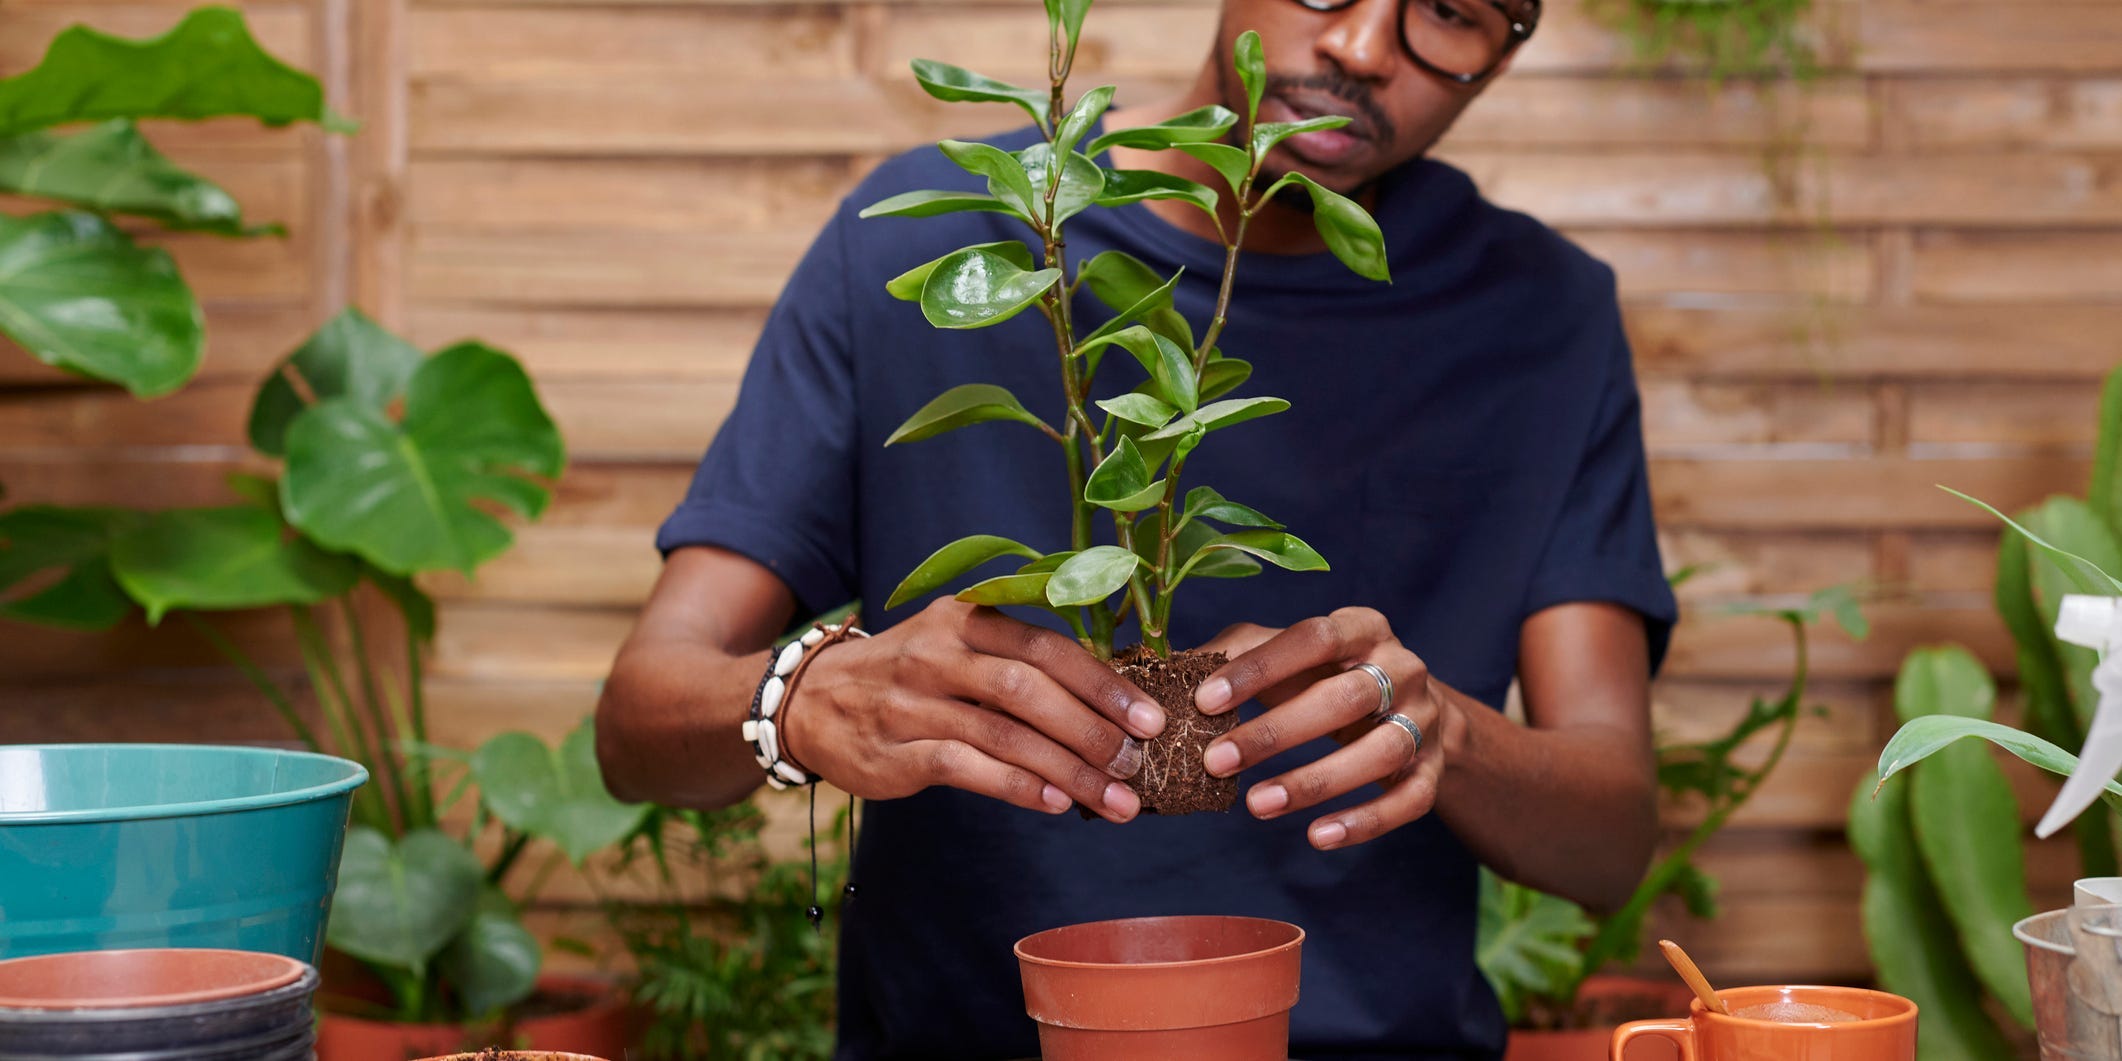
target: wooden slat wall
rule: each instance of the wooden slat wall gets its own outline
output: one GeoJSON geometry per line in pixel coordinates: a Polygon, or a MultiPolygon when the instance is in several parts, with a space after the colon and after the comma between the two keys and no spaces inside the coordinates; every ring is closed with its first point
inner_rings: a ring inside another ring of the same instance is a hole
{"type": "MultiPolygon", "coordinates": [[[[1719,605],[1862,579],[1882,589],[1868,642],[1822,633],[1813,659],[1826,716],[1806,722],[1786,768],[1703,859],[1724,880],[1727,914],[1714,924],[1671,926],[1720,978],[1865,976],[1856,905],[1859,872],[1838,834],[1847,798],[1891,728],[1890,677],[1908,647],[1956,639],[2008,674],[2011,646],[1986,603],[1993,529],[1986,516],[1932,488],[1945,482],[2008,507],[2083,486],[2098,379],[2122,352],[2122,1],[1823,0],[1826,51],[1842,69],[1805,92],[1618,74],[1628,49],[1562,0],[1512,73],[1471,110],[1442,149],[1496,199],[1556,223],[1618,268],[1646,403],[1654,485],[1670,564],[1715,563],[1682,593],[1691,609],[1658,692],[1660,724],[1675,735],[1704,735],[1777,686],[1792,657],[1776,623],[1718,616],[1719,605]],[[1796,121],[1810,147],[1783,167],[1794,194],[1780,203],[1768,155],[1796,121]]],[[[240,424],[257,373],[331,309],[352,297],[430,346],[476,334],[524,356],[565,430],[575,458],[550,515],[475,581],[437,579],[445,603],[433,694],[443,738],[466,743],[507,725],[558,733],[592,707],[595,685],[658,568],[648,540],[729,405],[767,304],[832,203],[879,158],[926,140],[1008,126],[1006,108],[948,108],[919,96],[903,69],[918,54],[1036,81],[1044,54],[1039,16],[1022,0],[855,0],[787,5],[721,0],[282,0],[247,4],[270,47],[329,76],[335,99],[369,124],[352,142],[217,123],[158,134],[179,157],[229,182],[261,216],[291,223],[286,242],[167,240],[208,298],[215,349],[199,383],[149,407],[0,358],[0,477],[16,500],[192,503],[215,497],[222,473],[247,463],[240,424]]],[[[9,629],[0,639],[0,740],[167,736],[270,739],[273,721],[182,632],[129,629],[98,638],[9,629]]],[[[1108,0],[1091,20],[1082,71],[1139,98],[1189,76],[1216,15],[1212,0],[1108,0]]],[[[178,0],[10,0],[0,8],[0,71],[19,69],[69,19],[140,33],[174,22],[178,0]]],[[[2048,897],[2070,878],[2069,852],[2043,846],[2032,863],[2048,897]]],[[[292,658],[275,622],[235,623],[275,663],[292,658]]],[[[2030,812],[2044,782],[2018,774],[2030,812]]]]}

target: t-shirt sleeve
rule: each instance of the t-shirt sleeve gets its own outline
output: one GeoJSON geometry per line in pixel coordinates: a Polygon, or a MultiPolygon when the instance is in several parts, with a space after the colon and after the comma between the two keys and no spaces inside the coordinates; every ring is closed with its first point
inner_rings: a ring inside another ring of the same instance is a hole
{"type": "Polygon", "coordinates": [[[847,209],[843,204],[800,261],[769,316],[745,372],[736,403],[697,468],[685,498],[659,528],[655,544],[665,556],[685,546],[710,545],[729,549],[770,569],[787,584],[804,614],[828,610],[858,595],[854,555],[857,414],[847,299],[846,241],[847,209]]]}
{"type": "Polygon", "coordinates": [[[1535,572],[1523,613],[1528,616],[1553,605],[1583,601],[1610,602],[1628,607],[1643,615],[1649,640],[1653,674],[1663,662],[1677,614],[1676,600],[1663,572],[1652,509],[1638,395],[1627,341],[1620,324],[1618,307],[1609,300],[1597,327],[1610,335],[1599,343],[1606,352],[1594,417],[1576,471],[1535,572]]]}

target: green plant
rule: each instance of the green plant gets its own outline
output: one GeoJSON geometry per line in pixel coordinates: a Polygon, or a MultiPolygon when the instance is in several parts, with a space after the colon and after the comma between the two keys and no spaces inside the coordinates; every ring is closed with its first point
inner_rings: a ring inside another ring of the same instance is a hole
{"type": "MultiPolygon", "coordinates": [[[[2078,759],[2064,749],[2083,745],[2100,697],[2092,674],[2101,661],[2095,650],[2066,642],[2055,632],[2066,594],[2122,597],[2122,582],[2108,575],[2122,563],[2122,368],[2116,369],[2104,386],[2089,498],[2053,497],[2013,517],[1953,490],[2003,521],[1994,600],[2015,641],[2025,732],[1994,721],[1995,684],[1976,657],[1956,645],[1919,649],[1905,660],[1895,694],[1902,725],[1881,753],[1876,785],[1860,786],[1851,808],[1851,837],[1866,865],[1865,928],[1882,986],[1916,1000],[1923,1013],[1921,1055],[1927,1059],[1996,1057],[2005,1037],[1989,1011],[2031,1028],[2034,1013],[2020,946],[2010,935],[2011,923],[2033,912],[2020,844],[2020,809],[1995,759],[1963,738],[1980,738],[2043,770],[2068,775],[2078,759]],[[1907,785],[1888,786],[1888,780],[1920,762],[1907,785]]],[[[2114,876],[2117,828],[2122,828],[2122,787],[2108,781],[2101,806],[2077,818],[2072,826],[2083,876],[2114,876]]]]}
{"type": "Polygon", "coordinates": [[[329,112],[318,81],[271,58],[251,38],[238,11],[210,6],[192,12],[169,34],[135,42],[75,26],[57,36],[38,67],[0,81],[0,191],[64,204],[68,209],[0,218],[0,333],[45,363],[86,377],[121,384],[143,398],[179,389],[197,370],[204,351],[201,309],[166,250],[142,246],[114,222],[121,217],[139,218],[168,230],[206,232],[239,239],[278,231],[248,224],[235,200],[218,186],[175,165],[140,135],[137,120],[247,116],[271,126],[306,120],[340,132],[352,127],[329,112]],[[86,130],[58,134],[55,127],[93,122],[86,130]]]}
{"type": "Polygon", "coordinates": [[[669,897],[654,906],[611,903],[612,920],[637,967],[636,1001],[649,1015],[640,1046],[649,1059],[742,1058],[752,1061],[823,1061],[833,1050],[835,937],[813,930],[803,917],[816,889],[837,895],[847,877],[847,814],[837,815],[821,850],[816,836],[808,842],[820,855],[815,886],[807,860],[770,860],[760,843],[761,813],[749,801],[715,813],[657,808],[637,828],[629,853],[650,863],[669,897]],[[742,887],[740,897],[696,908],[678,894],[674,864],[705,867],[711,880],[732,879],[742,887]]]}
{"type": "Polygon", "coordinates": [[[886,285],[892,296],[917,303],[931,325],[955,329],[991,326],[1035,305],[1051,324],[1067,415],[1060,428],[1044,422],[1004,388],[978,383],[954,387],[911,416],[887,444],[919,440],[974,423],[1008,420],[1044,433],[1064,451],[1072,510],[1068,549],[1049,552],[1006,538],[979,534],[946,544],[923,562],[893,591],[888,607],[942,587],[978,566],[1008,556],[1025,562],[1012,573],[980,581],[956,594],[960,600],[992,605],[1026,605],[1054,612],[1102,659],[1112,656],[1114,631],[1130,609],[1139,617],[1144,643],[1165,656],[1172,594],[1189,577],[1234,577],[1258,573],[1261,559],[1290,570],[1324,570],[1327,561],[1275,521],[1204,486],[1179,493],[1187,458],[1209,433],[1287,409],[1288,402],[1274,397],[1225,398],[1252,370],[1220,351],[1240,246],[1254,213],[1285,188],[1308,192],[1319,232],[1334,255],[1363,277],[1386,280],[1385,251],[1377,225],[1359,205],[1293,171],[1256,191],[1261,160],[1288,136],[1347,124],[1340,116],[1291,123],[1255,122],[1265,76],[1259,37],[1250,31],[1237,38],[1234,60],[1249,103],[1244,117],[1211,105],[1154,125],[1105,133],[1077,150],[1112,100],[1113,87],[1097,87],[1066,106],[1064,90],[1090,0],[1048,0],[1050,84],[1044,90],[1024,89],[929,59],[912,64],[921,87],[940,100],[1014,103],[1039,125],[1043,140],[1015,153],[982,143],[944,141],[938,146],[955,164],[987,180],[987,193],[915,190],[863,209],[862,217],[923,217],[958,211],[1002,212],[1028,226],[1042,250],[1014,241],[969,246],[907,271],[886,285]],[[1102,253],[1069,273],[1063,228],[1068,218],[1093,205],[1114,206],[1150,199],[1176,200],[1204,210],[1225,242],[1226,258],[1213,318],[1199,338],[1171,302],[1176,283],[1122,252],[1102,253]],[[1226,229],[1217,189],[1159,172],[1107,168],[1095,158],[1114,146],[1186,152],[1218,172],[1233,196],[1235,223],[1226,229]],[[1092,381],[1114,347],[1138,361],[1149,378],[1131,393],[1092,403],[1092,381]],[[1084,288],[1117,315],[1079,337],[1075,295],[1084,288]],[[1093,545],[1093,522],[1100,508],[1112,515],[1115,545],[1093,545]],[[1223,141],[1235,128],[1240,147],[1223,141]],[[1094,424],[1091,405],[1106,415],[1094,424]]]}
{"type": "Polygon", "coordinates": [[[1807,627],[1825,614],[1856,638],[1867,637],[1869,628],[1851,588],[1837,585],[1812,594],[1802,607],[1740,609],[1739,613],[1769,616],[1789,626],[1796,648],[1792,678],[1783,695],[1773,700],[1756,698],[1728,731],[1708,741],[1663,744],[1658,748],[1658,784],[1667,797],[1699,804],[1701,819],[1655,861],[1626,903],[1611,915],[1595,919],[1569,901],[1483,873],[1476,960],[1514,1026],[1567,1022],[1575,1012],[1583,981],[1611,964],[1633,962],[1642,948],[1646,920],[1659,900],[1676,895],[1694,918],[1716,917],[1716,882],[1695,864],[1694,855],[1759,790],[1780,762],[1803,715],[1809,675],[1807,627]]]}

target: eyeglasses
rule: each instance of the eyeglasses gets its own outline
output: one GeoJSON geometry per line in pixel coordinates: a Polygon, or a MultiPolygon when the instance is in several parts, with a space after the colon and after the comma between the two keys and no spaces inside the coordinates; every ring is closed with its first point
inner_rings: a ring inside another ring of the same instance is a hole
{"type": "MultiPolygon", "coordinates": [[[[1542,9],[1539,0],[1530,0],[1510,8],[1499,0],[1399,0],[1398,27],[1404,52],[1416,64],[1429,72],[1463,85],[1475,83],[1491,75],[1518,46],[1532,35],[1542,9]]],[[[1303,7],[1318,12],[1333,12],[1348,8],[1359,0],[1294,0],[1303,7]]]]}

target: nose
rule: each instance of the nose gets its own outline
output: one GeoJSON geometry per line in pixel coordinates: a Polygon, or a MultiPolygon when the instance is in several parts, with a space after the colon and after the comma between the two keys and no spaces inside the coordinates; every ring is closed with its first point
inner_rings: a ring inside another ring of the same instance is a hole
{"type": "Polygon", "coordinates": [[[1387,78],[1398,56],[1398,21],[1400,0],[1360,0],[1333,13],[1332,19],[1315,41],[1315,52],[1338,66],[1351,77],[1379,82],[1387,78]]]}

